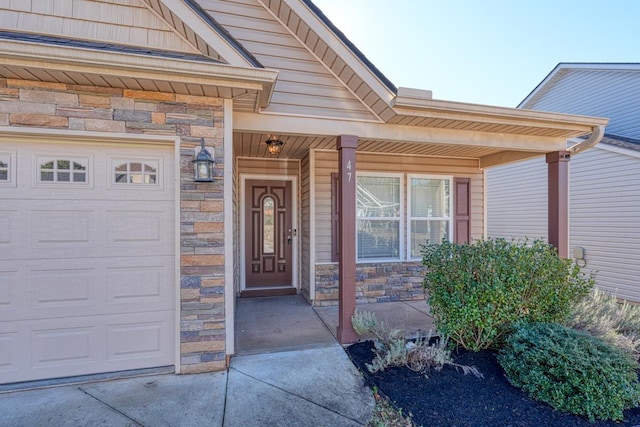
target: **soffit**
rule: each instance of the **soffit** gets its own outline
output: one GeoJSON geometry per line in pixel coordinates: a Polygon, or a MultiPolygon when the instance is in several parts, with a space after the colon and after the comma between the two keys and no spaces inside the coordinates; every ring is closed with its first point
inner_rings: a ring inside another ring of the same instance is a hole
{"type": "Polygon", "coordinates": [[[500,134],[526,135],[535,137],[570,138],[581,136],[591,133],[594,126],[608,124],[608,119],[575,115],[472,104],[448,101],[404,97],[398,96],[394,102],[394,111],[398,114],[387,123],[402,125],[431,128],[440,128],[474,132],[484,132],[500,134]]]}
{"type": "MultiPolygon", "coordinates": [[[[311,149],[336,150],[336,138],[332,136],[318,136],[296,135],[242,132],[234,132],[234,155],[241,157],[280,158],[301,159],[306,156],[311,149]],[[265,141],[271,136],[275,136],[284,142],[281,153],[275,156],[267,153],[265,141]]],[[[454,146],[444,144],[415,142],[408,141],[404,142],[365,138],[359,140],[357,152],[396,155],[405,155],[439,157],[462,159],[480,159],[486,156],[495,155],[506,151],[502,148],[490,147],[466,146],[462,145],[454,146]]]]}
{"type": "Polygon", "coordinates": [[[188,95],[244,99],[254,103],[266,103],[271,93],[277,75],[277,71],[230,66],[209,60],[200,61],[115,51],[51,45],[4,39],[0,41],[0,54],[4,58],[0,68],[0,77],[77,85],[86,85],[136,90],[155,91],[188,95]]]}

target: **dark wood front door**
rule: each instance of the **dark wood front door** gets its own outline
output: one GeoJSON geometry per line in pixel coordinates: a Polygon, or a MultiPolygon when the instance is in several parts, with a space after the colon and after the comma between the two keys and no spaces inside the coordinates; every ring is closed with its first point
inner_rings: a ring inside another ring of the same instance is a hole
{"type": "Polygon", "coordinates": [[[245,217],[246,233],[246,290],[265,287],[292,288],[292,244],[295,232],[292,228],[292,218],[291,181],[246,180],[246,213],[245,217]]]}

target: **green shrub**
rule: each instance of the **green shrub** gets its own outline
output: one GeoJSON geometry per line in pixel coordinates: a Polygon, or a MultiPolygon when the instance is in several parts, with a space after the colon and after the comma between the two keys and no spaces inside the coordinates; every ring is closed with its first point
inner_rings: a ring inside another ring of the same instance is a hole
{"type": "Polygon", "coordinates": [[[436,338],[433,341],[430,333],[427,337],[419,338],[414,341],[407,341],[402,329],[388,329],[383,322],[379,322],[373,312],[360,312],[356,310],[351,320],[355,331],[363,338],[371,338],[374,343],[373,351],[375,356],[371,363],[366,365],[368,370],[373,373],[382,371],[389,367],[405,366],[412,370],[426,375],[432,369],[441,370],[445,364],[458,369],[465,374],[472,374],[479,378],[484,378],[479,370],[473,366],[462,365],[454,363],[451,357],[451,352],[447,347],[447,340],[436,338]]]}
{"type": "Polygon", "coordinates": [[[637,360],[640,355],[640,306],[630,304],[626,302],[621,302],[613,295],[594,288],[587,297],[574,307],[572,314],[565,324],[573,329],[585,331],[617,347],[633,354],[637,360]]]}
{"type": "Polygon", "coordinates": [[[517,321],[555,322],[565,320],[573,304],[583,298],[593,286],[594,279],[581,274],[579,267],[570,261],[558,257],[554,248],[542,241],[524,242],[509,242],[503,239],[477,241],[468,245],[447,242],[425,246],[423,252],[423,263],[427,268],[424,285],[429,297],[429,303],[438,331],[466,349],[476,351],[499,346],[512,324],[517,321]]]}
{"type": "Polygon", "coordinates": [[[507,344],[500,352],[498,360],[504,369],[510,382],[528,393],[533,398],[547,403],[559,410],[588,417],[591,422],[597,419],[623,420],[623,409],[637,406],[640,398],[640,386],[636,372],[637,364],[631,356],[615,347],[586,333],[574,330],[558,324],[546,323],[523,323],[518,325],[507,340],[507,344]]]}

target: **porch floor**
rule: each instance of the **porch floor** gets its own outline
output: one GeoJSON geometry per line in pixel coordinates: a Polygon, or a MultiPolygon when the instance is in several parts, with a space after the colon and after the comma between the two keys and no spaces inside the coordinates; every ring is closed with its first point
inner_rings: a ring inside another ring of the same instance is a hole
{"type": "MultiPolygon", "coordinates": [[[[239,298],[237,302],[235,332],[235,354],[253,354],[285,351],[308,348],[323,347],[338,342],[335,337],[338,323],[338,306],[311,307],[301,295],[289,296],[253,298],[239,298]]],[[[431,330],[435,331],[433,320],[429,313],[428,306],[424,300],[361,304],[357,305],[357,310],[374,312],[377,318],[382,321],[389,327],[403,329],[409,338],[426,334],[431,330]]]]}

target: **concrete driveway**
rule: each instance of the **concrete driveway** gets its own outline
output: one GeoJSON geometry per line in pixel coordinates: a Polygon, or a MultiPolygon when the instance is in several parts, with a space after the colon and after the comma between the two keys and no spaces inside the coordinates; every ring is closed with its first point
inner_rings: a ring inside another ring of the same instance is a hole
{"type": "Polygon", "coordinates": [[[19,391],[0,394],[0,426],[113,426],[239,426],[354,426],[365,425],[371,417],[374,403],[370,390],[365,386],[362,378],[350,361],[341,346],[335,344],[326,347],[274,353],[233,357],[228,372],[192,375],[161,375],[140,377],[26,391],[19,391]]]}
{"type": "MultiPolygon", "coordinates": [[[[236,318],[236,356],[232,357],[229,372],[192,375],[158,375],[54,387],[30,391],[0,392],[0,426],[236,426],[240,427],[263,426],[355,426],[367,424],[375,406],[370,390],[365,386],[362,378],[334,337],[338,319],[338,306],[311,307],[299,296],[239,300],[236,318]]],[[[358,305],[358,310],[371,311],[389,327],[402,327],[410,336],[423,335],[434,327],[425,300],[358,305]]]]}

